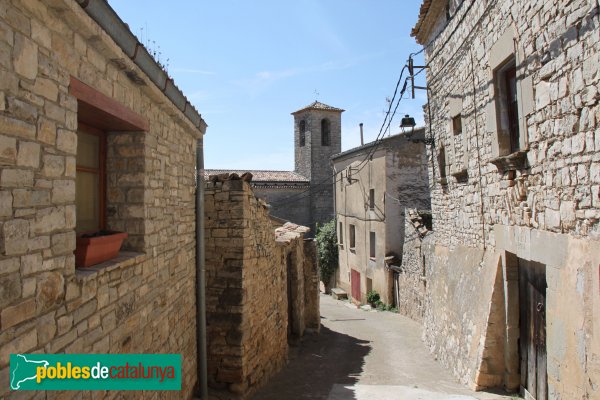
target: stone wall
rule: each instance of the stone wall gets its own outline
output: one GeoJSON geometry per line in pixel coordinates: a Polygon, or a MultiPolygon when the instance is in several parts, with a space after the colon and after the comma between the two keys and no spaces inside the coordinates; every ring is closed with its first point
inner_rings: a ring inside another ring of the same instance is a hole
{"type": "Polygon", "coordinates": [[[310,204],[310,217],[308,226],[315,232],[315,223],[323,224],[334,218],[333,191],[334,180],[333,175],[333,170],[328,162],[332,156],[341,152],[341,111],[332,111],[309,109],[294,114],[295,171],[306,177],[310,180],[309,200],[310,204]],[[330,123],[330,146],[322,146],[321,139],[321,119],[327,119],[330,123]],[[306,123],[306,143],[304,147],[299,147],[299,124],[303,119],[306,123]]]}
{"type": "MultiPolygon", "coordinates": [[[[190,398],[196,381],[195,289],[194,176],[196,141],[202,135],[75,1],[14,1],[0,3],[0,382],[0,397],[21,398],[91,397],[92,393],[9,392],[9,353],[53,353],[182,353],[182,390],[177,397],[190,398]],[[75,162],[77,147],[78,101],[70,92],[72,76],[148,120],[149,129],[142,133],[112,132],[108,134],[107,183],[108,228],[122,230],[130,234],[124,248],[137,251],[122,252],[116,260],[84,270],[76,270],[73,253],[75,246],[75,162]],[[132,82],[125,71],[134,71],[144,84],[132,82]]],[[[150,396],[141,392],[122,393],[115,391],[93,395],[110,398],[150,396]]],[[[171,393],[152,393],[153,398],[173,398],[171,393]]]]}
{"type": "Polygon", "coordinates": [[[316,260],[313,241],[304,242],[303,236],[307,228],[288,223],[277,229],[269,216],[265,203],[255,197],[248,183],[241,180],[227,180],[207,183],[205,199],[206,265],[207,283],[207,327],[209,384],[214,388],[226,389],[243,397],[248,397],[286,364],[288,353],[288,340],[303,335],[306,326],[318,331],[319,319],[316,260]]]}
{"type": "Polygon", "coordinates": [[[430,218],[430,212],[420,212],[416,209],[405,208],[405,220],[404,241],[402,257],[402,262],[399,273],[397,274],[398,296],[398,302],[397,306],[399,313],[421,322],[423,318],[425,307],[427,283],[426,281],[425,264],[422,245],[424,237],[430,232],[424,219],[430,218]]]}
{"type": "Polygon", "coordinates": [[[309,226],[311,221],[310,212],[310,197],[307,192],[310,190],[310,185],[282,187],[270,187],[256,184],[253,188],[254,192],[258,198],[265,200],[271,208],[269,210],[270,215],[281,218],[287,221],[292,221],[297,224],[305,226],[309,226]]]}
{"type": "Polygon", "coordinates": [[[516,257],[524,262],[542,263],[545,269],[548,391],[550,398],[597,398],[600,379],[599,335],[593,329],[598,300],[592,294],[597,286],[599,260],[596,250],[600,242],[600,174],[598,117],[600,113],[598,99],[600,34],[597,2],[584,0],[556,1],[502,0],[488,3],[466,2],[451,12],[451,19],[447,20],[442,2],[431,2],[432,15],[418,40],[426,45],[427,81],[435,146],[430,147],[430,180],[435,183],[432,190],[433,235],[426,240],[427,305],[425,315],[425,339],[441,360],[462,380],[477,388],[503,385],[513,390],[520,386],[515,333],[519,326],[518,311],[502,308],[518,306],[518,294],[514,294],[514,267],[509,260],[516,257]],[[518,123],[520,130],[520,152],[509,155],[503,148],[507,135],[500,124],[499,87],[495,73],[509,57],[514,57],[517,70],[518,123]],[[462,132],[453,132],[451,117],[461,116],[462,132]],[[446,180],[440,175],[442,147],[445,153],[446,180]]]}

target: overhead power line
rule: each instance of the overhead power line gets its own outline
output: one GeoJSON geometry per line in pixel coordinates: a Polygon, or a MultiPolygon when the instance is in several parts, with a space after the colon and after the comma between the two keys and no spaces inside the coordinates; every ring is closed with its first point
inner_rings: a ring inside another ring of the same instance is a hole
{"type": "MultiPolygon", "coordinates": [[[[374,143],[369,152],[361,162],[357,168],[357,172],[362,170],[371,156],[376,151],[382,140],[385,132],[390,126],[393,119],[397,111],[399,103],[402,99],[407,87],[407,81],[405,80],[399,96],[393,111],[392,108],[398,94],[398,90],[402,82],[403,75],[407,68],[407,65],[404,65],[397,80],[392,98],[389,104],[386,114],[374,143]]],[[[330,185],[337,174],[334,172],[333,174],[311,185],[311,187],[301,192],[270,203],[273,206],[278,206],[285,203],[290,204],[301,200],[309,196],[311,191],[315,188],[321,187],[325,185],[330,185]]]]}

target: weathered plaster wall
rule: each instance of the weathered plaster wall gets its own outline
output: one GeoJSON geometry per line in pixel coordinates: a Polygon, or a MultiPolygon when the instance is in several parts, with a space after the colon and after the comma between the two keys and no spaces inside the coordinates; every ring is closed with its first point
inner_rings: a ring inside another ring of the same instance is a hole
{"type": "Polygon", "coordinates": [[[475,380],[475,374],[478,369],[480,360],[479,349],[480,340],[485,334],[484,326],[487,320],[493,285],[489,283],[494,281],[497,268],[485,262],[486,253],[479,249],[460,246],[452,250],[435,243],[435,235],[429,235],[423,241],[423,252],[425,256],[427,287],[423,337],[432,352],[465,384],[472,384],[475,380]]]}
{"type": "MultiPolygon", "coordinates": [[[[339,268],[336,273],[336,285],[351,293],[351,268],[361,273],[361,297],[355,301],[365,302],[370,280],[371,288],[379,293],[383,302],[387,304],[394,304],[392,273],[385,265],[385,256],[394,255],[399,259],[402,255],[402,246],[404,242],[404,207],[429,208],[426,161],[424,145],[410,140],[403,134],[384,139],[369,159],[365,159],[373,150],[369,144],[350,153],[337,156],[334,160],[336,172],[336,210],[338,226],[342,223],[343,232],[338,232],[338,242],[343,234],[343,244],[339,244],[339,268]],[[370,232],[375,232],[375,257],[370,257],[370,232]],[[355,226],[355,247],[350,249],[350,236],[349,232],[351,224],[355,226]],[[369,198],[371,189],[374,189],[374,207],[370,209],[369,198]],[[351,170],[351,179],[348,180],[348,166],[351,170]]],[[[414,136],[422,136],[422,131],[414,136]]]]}
{"type": "MultiPolygon", "coordinates": [[[[88,16],[76,2],[60,0],[37,2],[15,0],[0,3],[0,382],[0,397],[41,398],[60,396],[54,393],[8,392],[8,357],[10,353],[107,353],[111,352],[144,353],[162,352],[183,354],[181,398],[190,398],[196,379],[196,361],[195,312],[194,179],[196,140],[201,134],[148,79],[143,86],[135,84],[111,60],[120,59],[128,69],[144,75],[117,46],[88,16]],[[138,251],[125,253],[111,264],[83,271],[75,269],[73,251],[75,246],[75,158],[77,147],[78,106],[75,98],[68,93],[71,75],[148,119],[150,128],[143,134],[109,133],[108,204],[115,209],[108,220],[109,228],[124,230],[131,235],[124,248],[138,251]]],[[[137,398],[148,397],[143,392],[128,392],[127,397],[137,398]]],[[[125,394],[114,391],[99,396],[117,398],[125,394]]],[[[172,393],[153,393],[154,398],[171,398],[172,393]]],[[[67,396],[90,397],[90,393],[71,393],[67,396]]]]}
{"type": "MultiPolygon", "coordinates": [[[[591,294],[598,280],[598,262],[595,250],[600,242],[600,198],[598,104],[600,24],[597,1],[534,1],[503,0],[489,3],[464,2],[450,21],[440,12],[433,34],[424,42],[435,39],[425,52],[429,93],[435,142],[428,155],[434,164],[429,170],[432,187],[433,236],[427,238],[427,310],[425,316],[425,339],[437,355],[461,379],[478,387],[505,385],[515,388],[514,370],[507,369],[504,377],[495,363],[502,355],[497,343],[489,339],[502,337],[493,327],[502,308],[497,304],[498,298],[508,305],[514,300],[508,294],[506,252],[517,253],[521,259],[545,263],[547,284],[548,386],[550,398],[596,398],[599,383],[597,343],[600,339],[592,329],[597,302],[591,294]],[[500,170],[492,161],[501,154],[502,133],[497,127],[493,70],[512,53],[516,57],[521,146],[526,158],[525,165],[500,170]],[[441,184],[439,155],[442,146],[446,149],[447,183],[441,184]],[[454,136],[449,122],[458,112],[462,117],[462,133],[454,136]],[[498,264],[503,272],[505,291],[496,297],[498,264]],[[556,247],[565,249],[565,257],[549,258],[556,247]]],[[[516,329],[504,320],[504,330],[516,329]]]]}
{"type": "Polygon", "coordinates": [[[386,156],[386,175],[385,204],[386,220],[393,222],[386,224],[386,252],[392,252],[398,256],[402,255],[405,236],[404,228],[405,224],[405,208],[413,208],[421,210],[429,210],[431,206],[427,162],[427,157],[424,144],[415,140],[423,139],[423,132],[420,128],[411,135],[415,141],[403,138],[398,138],[398,143],[389,147],[386,156]]]}
{"type": "Polygon", "coordinates": [[[301,336],[307,326],[318,331],[319,321],[316,261],[312,241],[304,242],[303,236],[307,228],[288,223],[276,230],[269,216],[266,204],[256,198],[248,183],[238,180],[226,180],[222,182],[207,183],[205,198],[205,223],[206,245],[208,368],[210,385],[215,388],[226,389],[243,397],[250,395],[282,368],[288,358],[288,339],[301,336]]]}

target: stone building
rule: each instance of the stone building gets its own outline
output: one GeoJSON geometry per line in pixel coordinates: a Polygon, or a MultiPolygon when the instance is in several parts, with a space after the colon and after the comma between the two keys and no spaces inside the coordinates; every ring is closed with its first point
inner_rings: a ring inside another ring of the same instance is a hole
{"type": "Polygon", "coordinates": [[[367,293],[372,290],[377,291],[385,304],[398,304],[397,293],[399,268],[405,236],[405,208],[430,209],[425,147],[423,140],[424,129],[417,129],[411,134],[399,134],[343,152],[332,157],[336,176],[335,207],[337,224],[339,253],[339,267],[336,271],[336,285],[350,293],[354,301],[365,302],[367,293]]]}
{"type": "Polygon", "coordinates": [[[208,379],[210,386],[217,389],[226,389],[247,398],[284,366],[288,358],[288,344],[293,343],[307,331],[318,332],[320,327],[319,298],[316,247],[313,241],[303,239],[309,228],[290,223],[278,224],[270,217],[265,202],[257,199],[248,183],[225,176],[223,179],[207,181],[205,199],[205,222],[206,242],[208,379]]]}
{"type": "Polygon", "coordinates": [[[250,184],[254,193],[260,198],[269,203],[270,211],[271,215],[279,216],[287,221],[291,221],[303,225],[308,225],[311,221],[309,212],[310,208],[310,181],[304,176],[296,172],[290,171],[256,170],[245,171],[239,170],[225,170],[207,169],[205,172],[205,179],[215,175],[230,174],[234,173],[240,176],[247,172],[252,173],[252,179],[250,184]],[[286,205],[288,199],[292,201],[291,206],[286,205]]]}
{"type": "Polygon", "coordinates": [[[329,221],[334,217],[333,202],[333,171],[330,164],[330,158],[341,151],[341,114],[344,110],[316,101],[294,113],[294,131],[295,167],[294,171],[280,171],[246,170],[240,171],[207,169],[204,176],[226,173],[241,173],[248,172],[253,173],[252,186],[256,195],[269,203],[271,214],[289,221],[309,227],[314,234],[317,223],[322,224],[329,221]]]}
{"type": "Polygon", "coordinates": [[[427,235],[431,233],[431,211],[421,209],[405,208],[405,216],[404,241],[401,264],[398,270],[396,280],[397,282],[394,293],[397,307],[399,313],[419,322],[422,322],[425,313],[427,286],[427,282],[425,266],[423,260],[424,253],[423,248],[423,241],[427,235]]]}
{"type": "Polygon", "coordinates": [[[433,128],[434,145],[429,147],[433,232],[425,237],[422,244],[427,287],[423,337],[437,357],[464,382],[478,389],[496,387],[526,391],[535,399],[567,399],[600,398],[600,278],[600,132],[599,128],[600,38],[598,2],[586,0],[550,1],[533,0],[459,1],[424,0],[413,34],[424,47],[430,115],[425,107],[426,120],[433,128]]]}
{"type": "MultiPolygon", "coordinates": [[[[196,381],[195,210],[195,174],[197,142],[202,140],[207,124],[105,1],[46,0],[42,1],[13,0],[0,2],[0,382],[0,398],[37,398],[92,397],[91,393],[10,392],[8,359],[11,353],[182,353],[182,398],[191,398],[196,381]],[[129,233],[119,257],[87,269],[75,269],[76,234],[86,229],[113,229],[129,233]]],[[[92,396],[144,398],[144,392],[114,392],[98,393],[92,396]]],[[[173,398],[173,392],[153,392],[152,398],[173,398]]]]}

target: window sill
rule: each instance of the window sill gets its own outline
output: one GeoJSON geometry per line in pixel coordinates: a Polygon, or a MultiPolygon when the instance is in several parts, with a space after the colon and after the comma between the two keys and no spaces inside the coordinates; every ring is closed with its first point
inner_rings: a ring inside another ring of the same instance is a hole
{"type": "Polygon", "coordinates": [[[93,266],[85,268],[76,268],[75,273],[76,279],[83,282],[90,280],[119,268],[127,267],[136,264],[140,263],[145,260],[145,254],[143,253],[127,251],[121,251],[115,258],[93,266]]]}
{"type": "Polygon", "coordinates": [[[376,261],[376,257],[369,257],[370,260],[374,262],[376,261]]]}
{"type": "Polygon", "coordinates": [[[354,253],[356,252],[356,248],[354,247],[350,247],[349,250],[354,253]]]}
{"type": "Polygon", "coordinates": [[[437,182],[444,186],[446,186],[448,182],[447,179],[448,178],[443,177],[445,178],[441,178],[437,179],[437,182]]]}
{"type": "Polygon", "coordinates": [[[463,169],[455,171],[454,171],[450,174],[455,178],[457,182],[466,182],[468,179],[468,173],[466,168],[463,168],[463,169]]]}
{"type": "Polygon", "coordinates": [[[342,249],[344,248],[344,244],[340,243],[338,243],[337,246],[342,249]]]}
{"type": "Polygon", "coordinates": [[[510,170],[520,170],[528,168],[527,161],[527,150],[521,150],[505,156],[501,156],[491,159],[489,162],[495,165],[500,173],[504,173],[510,170]]]}

